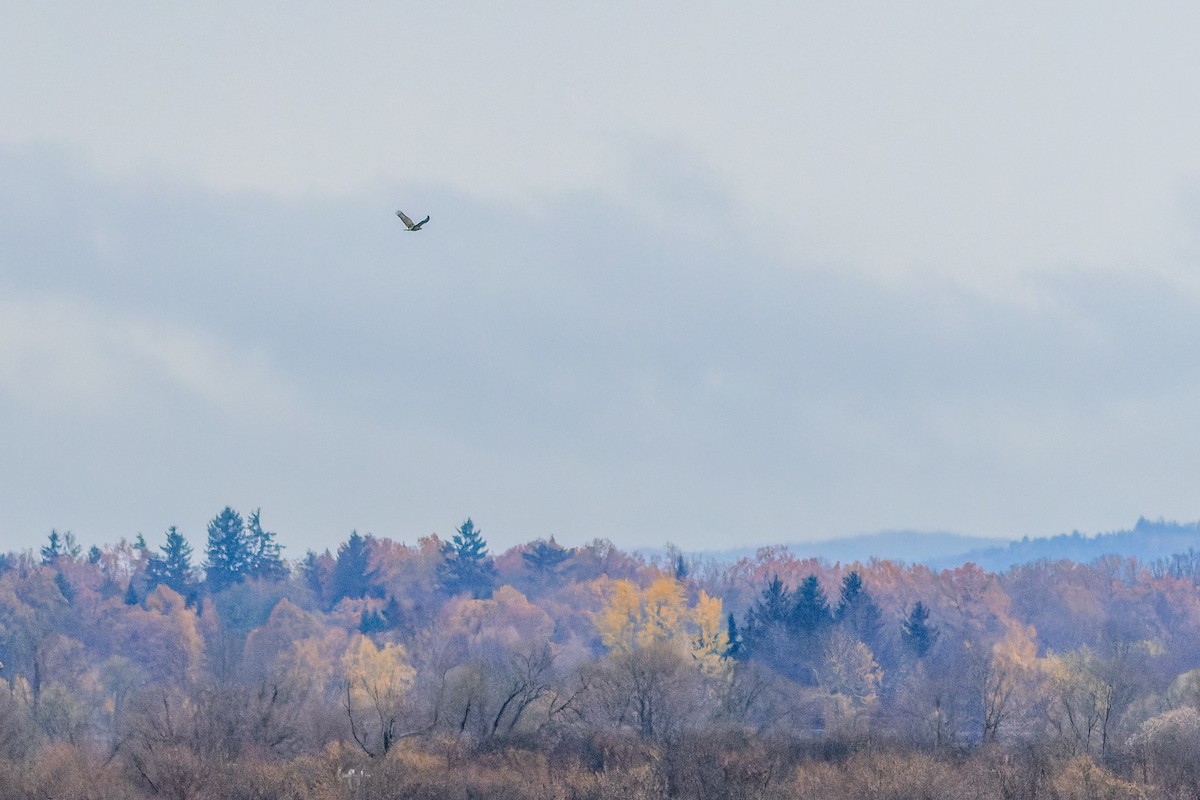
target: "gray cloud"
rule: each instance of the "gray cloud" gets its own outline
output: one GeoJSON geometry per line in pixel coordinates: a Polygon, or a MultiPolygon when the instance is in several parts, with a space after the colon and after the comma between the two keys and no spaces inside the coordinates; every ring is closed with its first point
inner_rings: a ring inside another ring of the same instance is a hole
{"type": "Polygon", "coordinates": [[[1151,271],[1061,273],[1027,282],[1023,301],[1001,300],[936,279],[880,281],[848,266],[781,260],[762,246],[761,231],[740,224],[720,181],[692,159],[653,144],[633,148],[627,195],[569,191],[532,206],[488,202],[435,188],[388,185],[315,203],[103,179],[52,149],[22,148],[0,158],[0,372],[0,404],[6,429],[0,545],[31,546],[53,526],[102,542],[178,524],[196,541],[221,505],[259,506],[293,552],[335,545],[352,527],[409,540],[475,515],[498,548],[546,534],[574,541],[602,534],[626,545],[678,541],[697,548],[911,526],[1005,535],[1119,527],[1142,513],[1194,518],[1197,432],[1189,420],[1199,395],[1200,356],[1189,344],[1199,298],[1151,271]],[[434,219],[422,234],[405,234],[390,212],[397,205],[434,219]]]}

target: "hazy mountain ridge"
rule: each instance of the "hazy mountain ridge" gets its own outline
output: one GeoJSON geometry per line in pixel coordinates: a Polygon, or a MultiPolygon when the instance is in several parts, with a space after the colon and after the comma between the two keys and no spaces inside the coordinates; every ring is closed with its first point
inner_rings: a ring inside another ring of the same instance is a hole
{"type": "MultiPolygon", "coordinates": [[[[963,563],[955,560],[968,554],[1006,546],[1011,541],[1003,538],[978,537],[947,532],[928,532],[904,530],[892,530],[810,542],[794,542],[777,545],[755,545],[717,551],[685,552],[689,556],[726,563],[731,563],[744,558],[753,560],[764,547],[784,547],[796,558],[817,558],[830,563],[866,562],[873,558],[908,563],[946,562],[963,563]]],[[[641,548],[636,551],[651,559],[663,557],[667,551],[660,548],[641,548]]]]}
{"type": "MultiPolygon", "coordinates": [[[[913,564],[924,564],[937,569],[953,567],[970,562],[990,571],[1003,571],[1013,566],[1032,562],[1065,560],[1086,563],[1107,555],[1130,557],[1149,562],[1200,548],[1200,521],[1187,523],[1140,517],[1132,528],[1090,535],[1076,531],[1045,537],[1025,537],[1019,540],[971,536],[947,532],[887,531],[813,542],[795,542],[781,545],[797,558],[817,558],[830,563],[866,562],[873,558],[913,564]]],[[[726,550],[691,553],[686,555],[728,563],[744,558],[754,559],[762,546],[748,546],[726,550]]],[[[660,549],[640,549],[640,553],[651,558],[663,556],[667,551],[660,549]]]]}
{"type": "Polygon", "coordinates": [[[1046,560],[1052,561],[1067,560],[1086,563],[1107,555],[1133,557],[1145,562],[1150,562],[1200,547],[1200,522],[1182,523],[1162,519],[1152,520],[1140,517],[1133,528],[1088,536],[1077,531],[1044,538],[1024,538],[1002,547],[986,548],[969,552],[960,560],[942,562],[937,566],[951,566],[969,560],[990,571],[1003,571],[1015,565],[1046,560]]]}

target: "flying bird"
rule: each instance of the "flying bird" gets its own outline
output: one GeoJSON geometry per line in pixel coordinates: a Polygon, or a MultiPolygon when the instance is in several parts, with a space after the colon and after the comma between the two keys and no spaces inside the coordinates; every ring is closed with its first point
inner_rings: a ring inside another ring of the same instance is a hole
{"type": "Polygon", "coordinates": [[[428,215],[421,221],[414,224],[411,218],[410,218],[401,211],[397,209],[396,214],[406,226],[408,231],[419,231],[423,225],[430,221],[430,217],[428,215]]]}

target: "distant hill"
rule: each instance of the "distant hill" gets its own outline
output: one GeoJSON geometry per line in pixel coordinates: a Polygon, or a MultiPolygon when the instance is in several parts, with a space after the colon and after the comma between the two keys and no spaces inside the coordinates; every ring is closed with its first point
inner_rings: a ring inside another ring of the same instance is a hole
{"type": "MultiPolygon", "coordinates": [[[[1182,523],[1160,519],[1156,521],[1139,518],[1132,530],[1124,530],[1089,536],[1076,532],[1045,538],[1026,538],[998,547],[983,548],[966,553],[964,557],[953,559],[954,563],[972,562],[990,571],[1003,571],[1014,565],[1045,560],[1068,560],[1085,563],[1107,555],[1134,557],[1144,562],[1150,562],[1194,549],[1200,550],[1200,522],[1182,523]]],[[[953,566],[951,562],[941,561],[936,566],[953,566]]]]}
{"type": "MultiPolygon", "coordinates": [[[[1139,518],[1132,529],[1088,535],[1076,531],[1069,534],[1017,540],[978,537],[942,532],[888,531],[814,542],[795,542],[784,545],[797,558],[815,557],[831,563],[865,562],[873,558],[913,564],[925,564],[936,569],[949,568],[970,562],[990,571],[1002,572],[1015,565],[1045,560],[1066,560],[1087,563],[1106,555],[1133,557],[1148,563],[1193,549],[1200,551],[1200,522],[1185,523],[1139,518]]],[[[759,546],[716,551],[690,552],[686,555],[727,563],[756,556],[759,546]]],[[[663,549],[640,549],[641,553],[651,559],[664,557],[663,549]]]]}
{"type": "MultiPolygon", "coordinates": [[[[831,563],[865,562],[873,558],[908,563],[963,563],[958,560],[967,554],[1007,546],[1011,540],[996,538],[976,537],[944,532],[886,531],[844,538],[807,542],[795,542],[784,545],[797,558],[818,558],[831,563]]],[[[760,545],[719,551],[692,553],[687,555],[728,563],[744,558],[754,559],[760,545]]],[[[660,557],[666,552],[660,549],[640,549],[649,558],[660,557]]]]}

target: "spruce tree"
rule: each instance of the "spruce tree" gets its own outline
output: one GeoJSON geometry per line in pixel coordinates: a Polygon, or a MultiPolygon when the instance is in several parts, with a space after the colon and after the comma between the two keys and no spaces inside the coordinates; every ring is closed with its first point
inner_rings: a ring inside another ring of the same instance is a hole
{"type": "Polygon", "coordinates": [[[334,560],[327,549],[321,557],[314,551],[310,549],[306,553],[304,560],[300,563],[299,568],[305,583],[319,600],[325,602],[327,577],[332,574],[332,568],[327,565],[334,564],[334,560]]]}
{"type": "Polygon", "coordinates": [[[40,552],[42,564],[52,564],[57,558],[63,554],[63,547],[60,535],[55,529],[52,529],[48,537],[48,543],[41,548],[40,552]]]}
{"type": "Polygon", "coordinates": [[[363,537],[353,530],[348,540],[339,547],[332,575],[332,596],[330,600],[331,605],[335,605],[343,598],[357,599],[368,595],[373,589],[374,572],[370,565],[372,536],[363,537]]]}
{"type": "Polygon", "coordinates": [[[443,549],[444,559],[440,570],[443,587],[450,595],[468,592],[477,599],[491,597],[495,580],[495,567],[480,531],[469,517],[457,531],[451,542],[445,544],[443,549]]]}
{"type": "Polygon", "coordinates": [[[928,622],[930,612],[919,600],[913,607],[909,615],[901,623],[901,639],[907,650],[919,659],[925,656],[938,640],[940,631],[928,622]]]}
{"type": "Polygon", "coordinates": [[[743,653],[742,638],[737,625],[734,614],[732,612],[728,614],[727,627],[727,637],[728,645],[724,657],[740,660],[743,653]]]}
{"type": "Polygon", "coordinates": [[[206,580],[211,591],[215,593],[244,580],[251,561],[251,550],[242,517],[230,507],[226,508],[208,524],[207,560],[205,564],[206,580]]]}
{"type": "Polygon", "coordinates": [[[522,553],[522,559],[541,577],[552,573],[572,555],[573,551],[564,548],[557,544],[552,535],[549,540],[540,540],[532,544],[529,550],[522,553]]]}
{"type": "Polygon", "coordinates": [[[837,623],[854,638],[872,648],[876,648],[880,631],[882,626],[881,613],[863,586],[861,578],[857,571],[852,571],[844,578],[836,618],[837,623]]]}
{"type": "Polygon", "coordinates": [[[146,569],[148,584],[148,591],[161,584],[186,597],[190,593],[194,579],[193,569],[191,563],[192,549],[183,536],[174,525],[167,530],[165,543],[160,549],[162,554],[150,555],[146,569]]]}
{"type": "Polygon", "coordinates": [[[49,535],[47,545],[43,546],[40,551],[43,564],[53,564],[59,557],[66,556],[73,559],[78,557],[82,551],[81,547],[77,544],[74,535],[69,530],[61,535],[53,528],[49,535]]]}
{"type": "Polygon", "coordinates": [[[276,533],[263,530],[260,518],[261,509],[257,509],[248,516],[246,533],[249,561],[246,571],[247,576],[255,579],[272,581],[285,580],[288,576],[288,568],[281,556],[282,546],[275,541],[276,533]]]}
{"type": "Polygon", "coordinates": [[[797,635],[810,637],[817,635],[826,630],[832,621],[831,611],[825,594],[816,575],[809,575],[803,582],[795,594],[795,603],[790,620],[792,629],[797,635]]]}
{"type": "Polygon", "coordinates": [[[793,608],[793,600],[790,592],[784,585],[779,576],[775,575],[747,612],[741,635],[743,656],[758,660],[779,671],[788,672],[789,653],[792,649],[789,642],[788,624],[793,608]]]}

